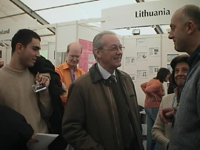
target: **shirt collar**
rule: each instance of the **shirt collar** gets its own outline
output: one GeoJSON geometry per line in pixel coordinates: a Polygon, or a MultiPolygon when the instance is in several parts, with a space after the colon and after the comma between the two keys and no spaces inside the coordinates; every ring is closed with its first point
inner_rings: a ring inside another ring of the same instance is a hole
{"type": "MultiPolygon", "coordinates": [[[[70,69],[68,64],[67,61],[62,65],[64,66],[63,69],[65,70],[70,69]]],[[[75,68],[75,72],[77,69],[77,65],[75,68]]]]}
{"type": "Polygon", "coordinates": [[[188,63],[191,68],[193,65],[194,65],[196,57],[200,55],[200,46],[198,46],[195,51],[191,54],[188,60],[188,63]]]}
{"type": "MultiPolygon", "coordinates": [[[[105,70],[99,63],[97,64],[100,72],[103,78],[104,79],[108,79],[111,75],[107,70],[105,70]]],[[[116,76],[115,71],[115,69],[113,73],[112,75],[113,75],[116,76]]]]}

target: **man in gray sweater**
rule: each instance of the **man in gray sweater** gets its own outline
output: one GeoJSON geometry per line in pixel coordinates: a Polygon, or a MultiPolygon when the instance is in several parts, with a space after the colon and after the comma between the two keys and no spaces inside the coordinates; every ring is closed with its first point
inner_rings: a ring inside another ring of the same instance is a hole
{"type": "Polygon", "coordinates": [[[174,43],[174,47],[176,51],[180,52],[184,52],[189,53],[190,57],[188,61],[190,68],[186,81],[179,100],[179,107],[177,112],[171,108],[167,108],[160,110],[159,114],[162,120],[166,123],[172,121],[173,125],[173,129],[171,133],[170,141],[169,146],[169,150],[199,150],[200,148],[200,88],[200,8],[194,5],[186,5],[176,11],[172,17],[170,27],[171,25],[171,30],[169,33],[169,39],[172,39],[174,43]]]}

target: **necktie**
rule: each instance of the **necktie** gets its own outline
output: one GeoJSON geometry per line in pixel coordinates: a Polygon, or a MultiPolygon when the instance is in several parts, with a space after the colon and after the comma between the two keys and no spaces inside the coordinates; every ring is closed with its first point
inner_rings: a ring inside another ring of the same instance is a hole
{"type": "Polygon", "coordinates": [[[131,142],[132,138],[131,139],[132,135],[130,134],[133,134],[131,129],[131,125],[129,117],[128,107],[125,98],[126,98],[124,93],[123,92],[122,88],[120,87],[120,83],[118,82],[117,81],[115,76],[113,75],[112,74],[109,78],[110,82],[110,87],[112,88],[113,94],[117,108],[119,117],[121,132],[123,142],[124,146],[125,149],[129,149],[130,147],[131,142]]]}
{"type": "Polygon", "coordinates": [[[75,79],[75,72],[73,71],[70,72],[71,78],[72,83],[75,79]]]}

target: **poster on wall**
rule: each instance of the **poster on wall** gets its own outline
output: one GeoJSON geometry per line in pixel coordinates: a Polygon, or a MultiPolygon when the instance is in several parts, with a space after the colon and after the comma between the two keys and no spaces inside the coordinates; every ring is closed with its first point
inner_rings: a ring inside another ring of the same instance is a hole
{"type": "Polygon", "coordinates": [[[82,50],[82,52],[79,63],[79,67],[82,68],[86,73],[88,69],[88,54],[86,50],[82,50]]]}
{"type": "Polygon", "coordinates": [[[135,74],[129,74],[133,82],[137,81],[136,80],[135,74]]]}
{"type": "Polygon", "coordinates": [[[79,39],[79,43],[81,44],[83,50],[92,51],[93,47],[92,44],[93,46],[93,42],[82,39],[79,39]]]}
{"type": "Polygon", "coordinates": [[[149,56],[159,56],[160,55],[160,51],[158,47],[152,47],[150,48],[149,49],[149,56]]]}
{"type": "Polygon", "coordinates": [[[148,59],[148,57],[147,52],[137,52],[137,60],[140,61],[147,61],[148,59]]]}
{"type": "Polygon", "coordinates": [[[82,68],[86,73],[88,70],[96,61],[95,59],[92,51],[93,47],[92,48],[93,43],[90,41],[85,40],[83,39],[79,39],[79,42],[82,46],[82,52],[79,63],[79,67],[82,68]]]}
{"type": "Polygon", "coordinates": [[[147,39],[145,38],[137,38],[136,41],[136,46],[141,47],[146,47],[147,45],[147,39]]]}
{"type": "Polygon", "coordinates": [[[180,54],[167,54],[167,62],[170,63],[172,59],[179,55],[180,54]]]}
{"type": "Polygon", "coordinates": [[[158,71],[160,67],[158,66],[149,66],[149,74],[157,74],[158,71]]]}
{"type": "Polygon", "coordinates": [[[148,70],[137,70],[137,78],[140,79],[144,79],[148,78],[147,71],[148,70]]]}
{"type": "Polygon", "coordinates": [[[126,66],[133,65],[135,64],[135,57],[127,57],[126,56],[125,61],[126,66]]]}

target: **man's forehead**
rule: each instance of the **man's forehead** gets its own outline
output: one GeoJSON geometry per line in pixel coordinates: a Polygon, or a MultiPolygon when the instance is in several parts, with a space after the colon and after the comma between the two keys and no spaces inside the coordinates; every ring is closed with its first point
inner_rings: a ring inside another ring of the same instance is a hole
{"type": "Polygon", "coordinates": [[[119,39],[118,38],[115,34],[106,34],[108,35],[104,35],[102,38],[105,45],[117,45],[115,44],[119,45],[120,43],[119,39]]]}
{"type": "Polygon", "coordinates": [[[172,19],[180,19],[180,18],[182,14],[182,9],[177,9],[179,10],[176,10],[172,17],[172,19]]]}

